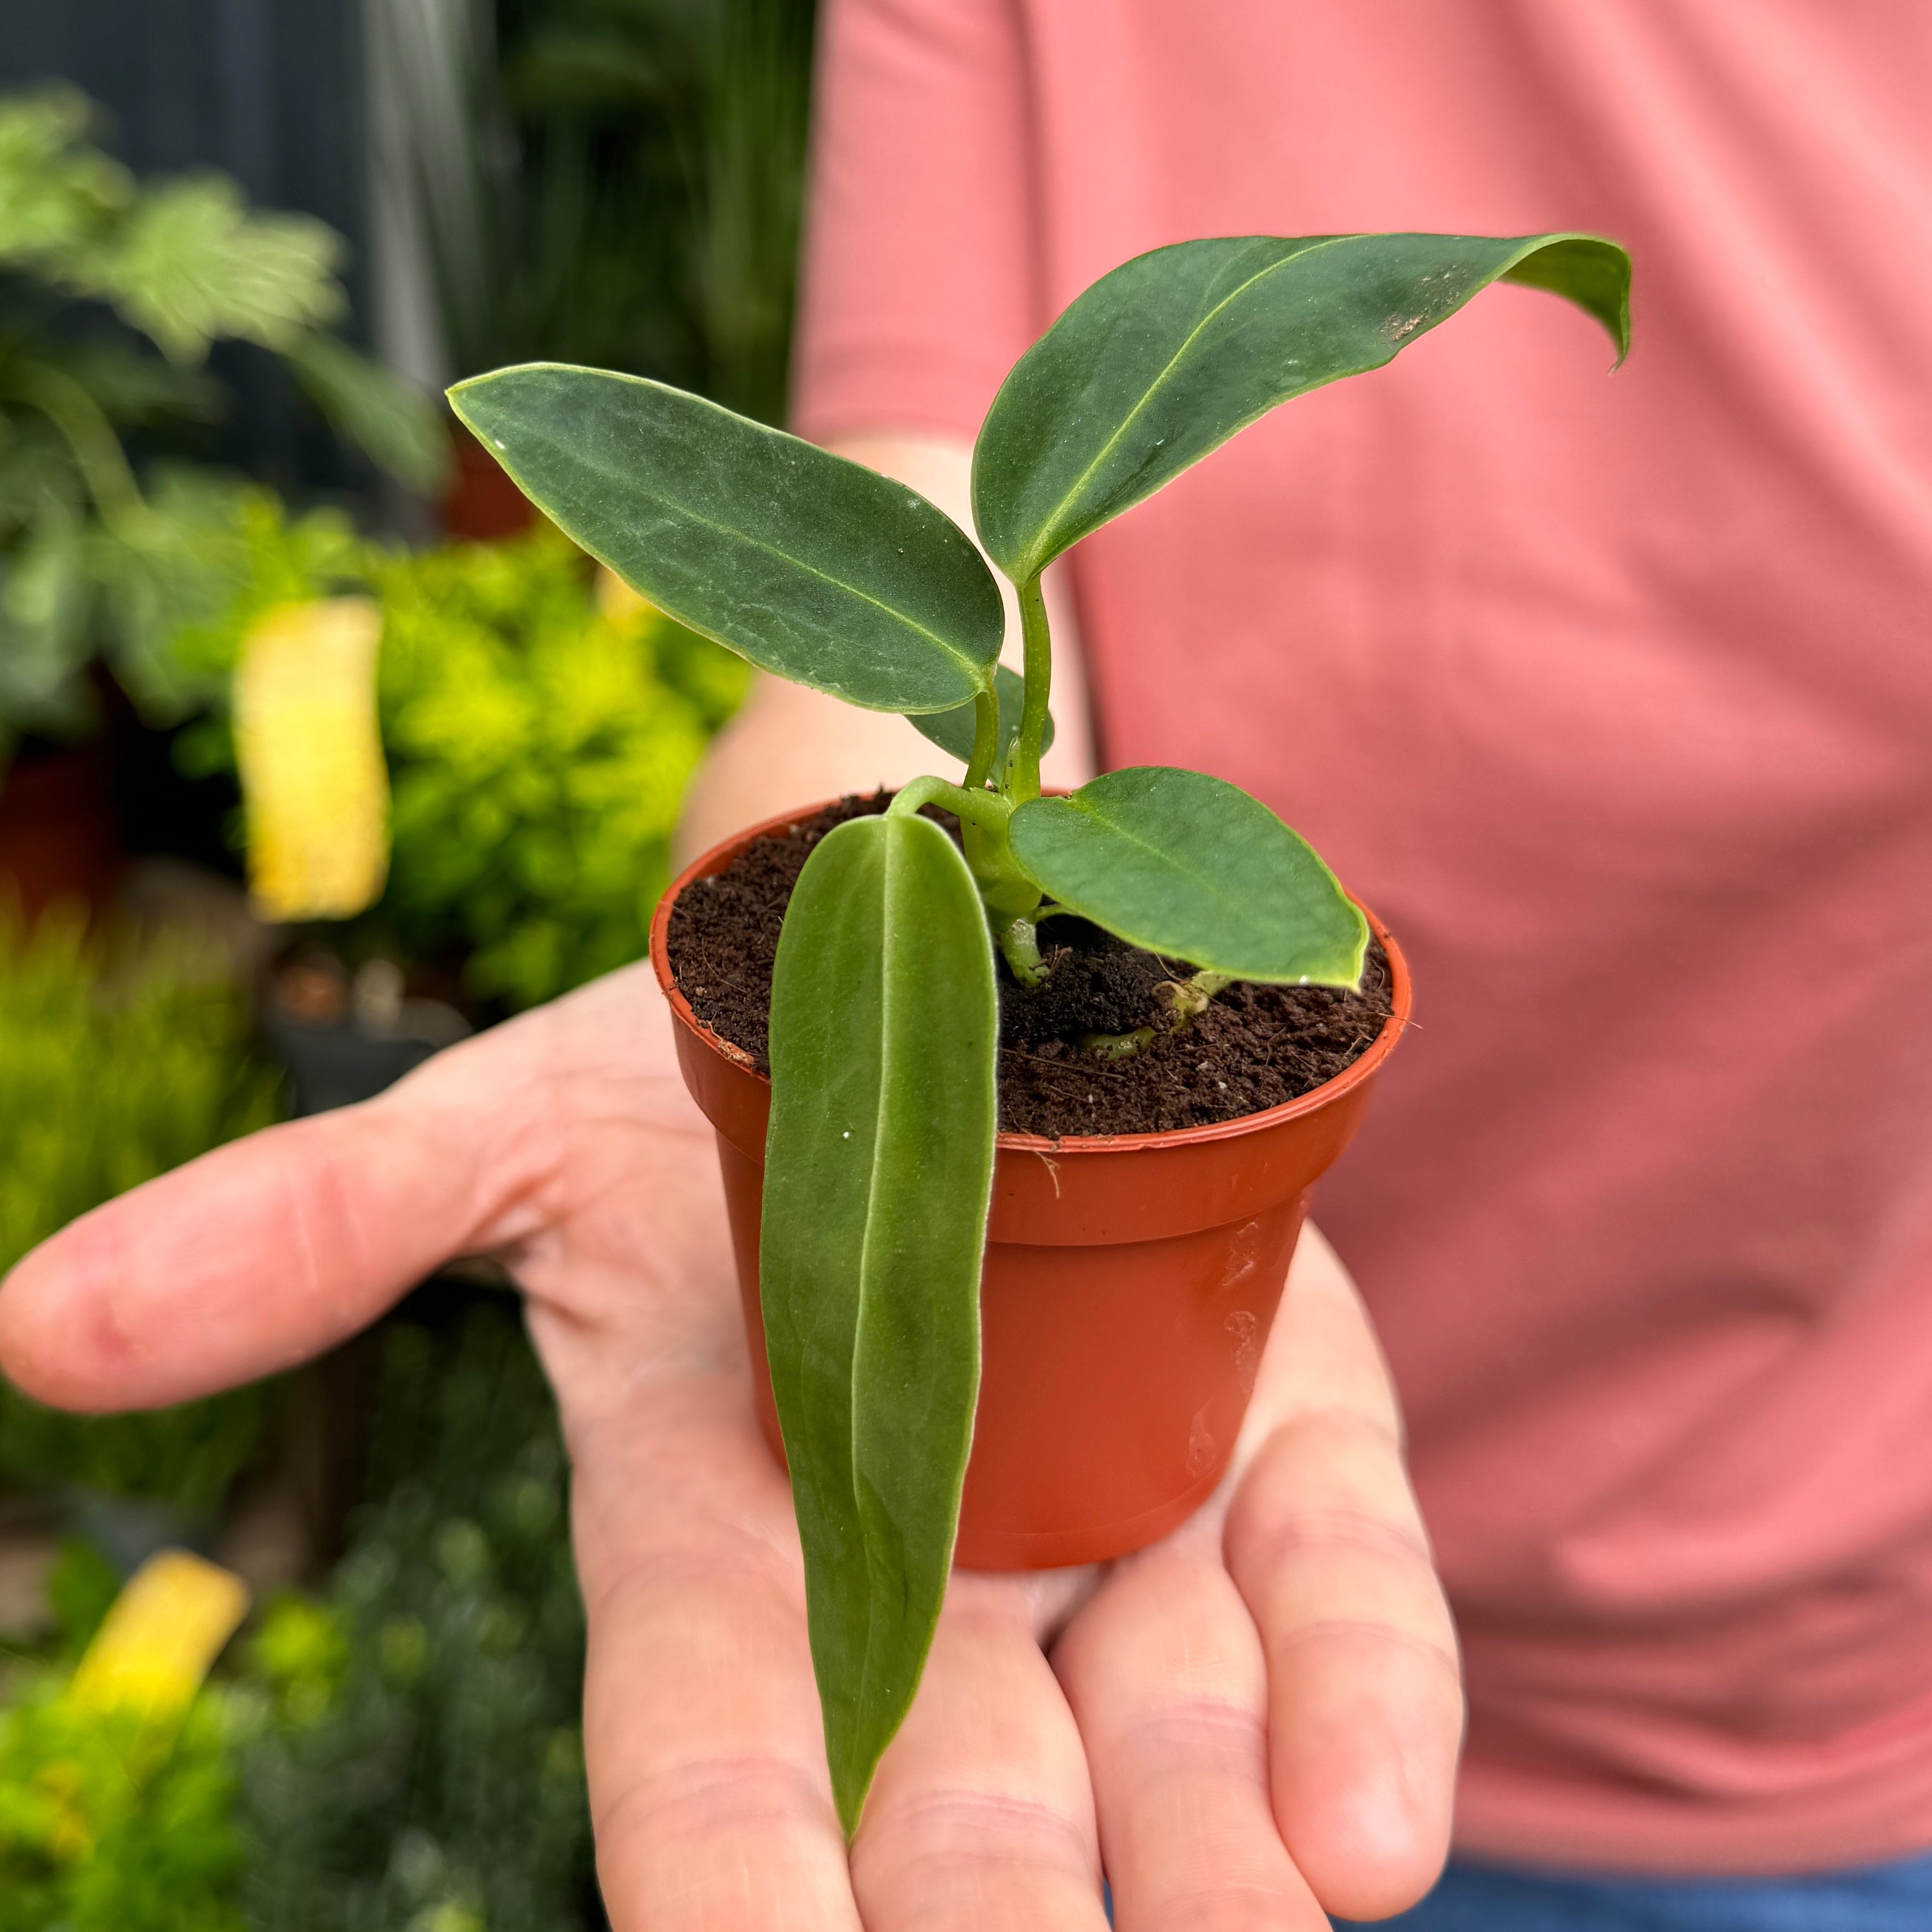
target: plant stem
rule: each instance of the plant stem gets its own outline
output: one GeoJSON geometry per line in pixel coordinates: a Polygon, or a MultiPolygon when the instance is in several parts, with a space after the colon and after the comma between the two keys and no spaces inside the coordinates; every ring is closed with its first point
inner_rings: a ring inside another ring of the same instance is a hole
{"type": "Polygon", "coordinates": [[[1164,981],[1157,989],[1171,1016],[1166,1027],[1144,1026],[1125,1033],[1114,1034],[1094,1033],[1082,1036],[1081,1045],[1112,1060],[1130,1058],[1160,1038],[1182,1031],[1205,1010],[1215,994],[1232,982],[1234,976],[1203,969],[1184,981],[1164,981]]]}
{"type": "Polygon", "coordinates": [[[911,814],[931,803],[952,812],[961,818],[964,851],[995,933],[1003,933],[1016,920],[1031,920],[1041,903],[1041,892],[1014,860],[1006,831],[1013,805],[1009,796],[985,789],[973,790],[928,775],[911,780],[898,790],[888,808],[889,814],[911,814]]]}
{"type": "Polygon", "coordinates": [[[1012,808],[1004,799],[981,788],[970,789],[932,775],[912,778],[897,791],[887,809],[889,815],[909,816],[916,813],[928,804],[935,804],[952,812],[964,822],[989,831],[1004,832],[1012,808]]]}
{"type": "Polygon", "coordinates": [[[1049,970],[1042,962],[1037,944],[1037,928],[1034,920],[1017,917],[998,933],[998,944],[1016,980],[1028,986],[1039,986],[1049,976],[1049,970]]]}
{"type": "Polygon", "coordinates": [[[996,690],[990,685],[980,692],[975,700],[975,736],[964,784],[965,790],[977,792],[985,788],[999,750],[1000,710],[996,690]]]}
{"type": "Polygon", "coordinates": [[[1036,574],[1018,588],[1023,629],[1024,692],[1022,718],[1012,761],[1009,790],[1016,804],[1037,798],[1040,794],[1040,770],[1042,742],[1049,711],[1052,672],[1051,637],[1040,575],[1036,574]]]}
{"type": "Polygon", "coordinates": [[[106,416],[80,383],[50,364],[28,361],[15,371],[12,384],[14,395],[50,418],[68,443],[104,524],[126,541],[140,542],[148,506],[129,467],[118,438],[106,416]]]}

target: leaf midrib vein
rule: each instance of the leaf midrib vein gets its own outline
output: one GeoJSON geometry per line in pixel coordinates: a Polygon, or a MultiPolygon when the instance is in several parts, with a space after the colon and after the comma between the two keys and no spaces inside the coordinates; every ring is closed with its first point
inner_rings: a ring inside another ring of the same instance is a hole
{"type": "Polygon", "coordinates": [[[907,612],[770,543],[714,517],[706,515],[662,491],[653,492],[656,500],[672,510],[707,528],[783,562],[872,606],[938,646],[969,672],[977,672],[984,668],[964,651],[920,622],[907,612]]]}
{"type": "Polygon", "coordinates": [[[1355,238],[1351,235],[1329,237],[1278,259],[1237,286],[1201,318],[1144,391],[1143,394],[1040,526],[1042,530],[1051,530],[1142,413],[1199,335],[1223,310],[1259,282],[1318,250],[1355,238]]]}

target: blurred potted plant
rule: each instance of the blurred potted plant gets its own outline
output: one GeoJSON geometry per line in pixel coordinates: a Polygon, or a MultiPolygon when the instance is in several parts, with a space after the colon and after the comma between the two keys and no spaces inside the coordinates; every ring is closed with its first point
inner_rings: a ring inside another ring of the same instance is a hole
{"type": "Polygon", "coordinates": [[[225,338],[250,344],[282,360],[338,433],[414,489],[434,489],[447,460],[447,442],[429,404],[352,350],[334,332],[345,307],[334,271],[342,244],[330,230],[307,217],[250,211],[232,181],[212,173],[142,184],[88,140],[89,105],[72,90],[58,88],[0,99],[0,771],[31,734],[29,749],[0,806],[1,862],[36,901],[47,896],[63,866],[98,872],[104,836],[100,761],[57,749],[88,736],[98,718],[88,669],[100,659],[138,706],[162,717],[177,712],[162,650],[171,628],[219,593],[205,551],[238,486],[211,472],[153,464],[142,476],[126,439],[154,442],[218,416],[224,394],[204,366],[211,344],[225,338]],[[53,828],[63,814],[75,827],[64,837],[53,828]]]}

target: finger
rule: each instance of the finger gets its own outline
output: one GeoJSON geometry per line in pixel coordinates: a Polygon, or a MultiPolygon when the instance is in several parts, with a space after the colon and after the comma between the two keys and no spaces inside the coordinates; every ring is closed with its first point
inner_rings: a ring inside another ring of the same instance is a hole
{"type": "Polygon", "coordinates": [[[883,1761],[852,1849],[853,1883],[869,1932],[1106,1932],[1098,1846],[1083,1747],[1070,1711],[1033,1634],[1032,1610],[1024,1592],[992,1579],[956,1571],[926,1676],[904,1727],[883,1761]]]}
{"type": "Polygon", "coordinates": [[[802,1575],[785,1479],[752,1423],[748,1385],[740,1376],[734,1388],[663,1388],[628,1420],[614,1412],[572,1430],[574,1531],[588,1618],[585,1744],[600,1880],[615,1932],[859,1932],[843,1839],[832,1802],[806,1632],[802,1575]]]}
{"type": "Polygon", "coordinates": [[[1324,1907],[1340,1917],[1375,1918],[1412,1904],[1432,1883],[1447,1852],[1462,1708],[1453,1624],[1432,1570],[1395,1435],[1375,1420],[1346,1408],[1305,1413],[1279,1427],[1262,1448],[1231,1505],[1224,1538],[1228,1566],[1258,1627],[1268,1666],[1269,1768],[1274,1814],[1290,1854],[1324,1907]]]}
{"type": "Polygon", "coordinates": [[[1062,1639],[1053,1659],[1085,1742],[1118,1932],[1327,1932],[1328,1921],[1288,1855],[1270,1807],[1265,1742],[1266,1671],[1256,1628],[1222,1565],[1213,1537],[1186,1534],[1121,1565],[1062,1639]]]}
{"type": "Polygon", "coordinates": [[[86,1214],[26,1257],[0,1286],[0,1364],[29,1394],[63,1406],[98,1410],[169,1403],[284,1368],[355,1331],[451,1254],[512,1238],[530,1222],[558,1139],[544,1125],[555,1105],[548,1042],[560,1029],[558,1007],[528,1016],[434,1059],[379,1100],[260,1132],[204,1156],[86,1214]]]}

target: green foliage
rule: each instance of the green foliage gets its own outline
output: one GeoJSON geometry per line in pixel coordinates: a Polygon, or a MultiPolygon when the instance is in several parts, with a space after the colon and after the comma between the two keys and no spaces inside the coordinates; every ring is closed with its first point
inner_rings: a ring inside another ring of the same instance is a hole
{"type": "Polygon", "coordinates": [[[1004,623],[998,589],[970,538],[923,497],[865,467],[688,394],[640,379],[551,364],[532,364],[470,380],[450,392],[457,412],[561,529],[676,619],[777,674],[872,709],[902,712],[938,711],[973,702],[998,656],[1004,623]]]}
{"type": "Polygon", "coordinates": [[[1613,244],[1578,235],[1508,239],[1420,235],[1360,235],[1322,237],[1214,238],[1180,243],[1132,260],[1085,290],[1016,364],[990,408],[975,446],[974,516],[987,550],[1017,584],[1030,580],[1074,542],[1157,490],[1280,403],[1337,380],[1379,367],[1497,280],[1518,281],[1566,296],[1605,325],[1622,356],[1628,338],[1628,260],[1613,244]]]}
{"type": "Polygon", "coordinates": [[[244,1899],[250,1924],[278,1932],[386,1932],[401,1927],[489,1928],[489,1932],[578,1932],[593,1889],[578,1716],[583,1663],[583,1621],[568,1548],[565,1460],[548,1388],[510,1310],[481,1306],[451,1330],[400,1323],[387,1332],[372,1454],[375,1491],[323,1605],[278,1606],[250,1650],[250,1673],[267,1685],[278,1720],[248,1750],[240,1816],[250,1849],[244,1899]]]}
{"type": "Polygon", "coordinates": [[[1366,921],[1313,850],[1262,805],[1238,788],[1202,773],[1149,766],[1105,773],[1066,799],[1037,798],[1017,808],[1010,829],[1014,854],[1029,876],[1057,903],[1149,951],[1183,958],[1228,977],[1270,982],[1358,984],[1369,935],[1366,921]]]}
{"type": "Polygon", "coordinates": [[[309,218],[250,211],[232,182],[210,175],[143,186],[88,140],[88,104],[69,89],[0,98],[0,760],[20,730],[70,734],[86,729],[92,715],[80,671],[98,651],[106,654],[137,701],[164,711],[167,694],[152,678],[158,620],[207,594],[194,562],[214,497],[236,487],[205,477],[194,491],[142,488],[122,446],[123,436],[204,422],[220,412],[224,392],[200,367],[215,340],[240,339],[285,358],[337,430],[414,487],[431,487],[447,460],[447,442],[431,406],[328,332],[343,314],[339,237],[309,218]]]}
{"type": "Polygon", "coordinates": [[[547,532],[510,548],[464,547],[390,564],[376,577],[386,616],[378,688],[394,797],[392,879],[382,906],[414,955],[429,957],[455,944],[472,949],[467,975],[477,989],[529,1006],[643,955],[652,911],[668,877],[669,842],[685,790],[712,731],[742,694],[744,669],[727,653],[651,611],[607,618],[596,611],[580,556],[547,532]]]}
{"type": "MultiPolygon", "coordinates": [[[[115,960],[83,937],[77,920],[50,912],[28,934],[13,914],[0,910],[0,1271],[70,1220],[119,1193],[277,1118],[275,1078],[250,1051],[243,1002],[219,967],[180,945],[161,945],[115,960]]],[[[264,1397],[248,1389],[172,1409],[108,1418],[81,1418],[40,1408],[0,1381],[0,1467],[18,1478],[161,1499],[190,1516],[212,1509],[252,1451],[259,1435],[264,1397]]]]}
{"type": "Polygon", "coordinates": [[[204,1691],[179,1720],[158,1721],[130,1712],[106,1712],[78,1706],[67,1695],[67,1674],[37,1666],[15,1674],[9,1703],[0,1710],[0,1932],[243,1932],[235,1899],[244,1853],[232,1820],[237,1785],[231,1753],[246,1712],[220,1690],[204,1691]]]}
{"type": "MultiPolygon", "coordinates": [[[[1563,295],[1627,344],[1629,262],[1619,248],[1583,235],[1498,238],[1412,236],[1210,238],[1155,251],[1123,266],[1082,295],[1010,373],[982,424],[974,458],[974,506],[980,541],[1018,590],[1026,664],[1018,712],[989,671],[999,640],[979,640],[991,580],[959,566],[960,533],[910,492],[671,391],[554,364],[472,380],[454,393],[459,409],[537,503],[641,586],[724,642],[781,674],[880,709],[940,713],[927,735],[968,763],[963,784],[925,776],[902,789],[884,818],[842,827],[822,842],[800,878],[781,935],[770,1017],[773,1088],[760,1258],[767,1346],[805,1551],[813,1646],[835,1792],[848,1832],[922,1668],[955,1526],[978,1365],[972,1301],[983,1249],[997,1028],[984,1023],[991,976],[967,964],[962,917],[982,947],[989,926],[1016,977],[1036,985],[1052,970],[1036,928],[1064,911],[1202,969],[1175,993],[1168,1024],[1185,1026],[1231,976],[1356,984],[1367,939],[1366,921],[1317,856],[1261,803],[1218,778],[1155,767],[1108,774],[1065,801],[1040,796],[1052,662],[1040,573],[1072,544],[1162,486],[1281,401],[1383,363],[1498,279],[1563,295]],[[934,804],[956,813],[979,910],[920,872],[917,812],[934,804]],[[940,646],[951,646],[971,688],[939,698],[940,646]]],[[[1112,1043],[1127,1053],[1154,1036],[1145,1027],[1112,1043]]]]}
{"type": "Polygon", "coordinates": [[[997,1118],[994,1065],[999,1021],[989,936],[970,874],[950,838],[929,819],[896,814],[849,820],[818,844],[798,880],[777,950],[770,1020],[773,1087],[760,1258],[762,1306],[772,1380],[804,1548],[809,1625],[836,1802],[848,1835],[854,1829],[877,1764],[908,1711],[933,1637],[950,1569],[979,1380],[979,1272],[990,1197],[997,1118]]]}
{"type": "MultiPolygon", "coordinates": [[[[748,674],[741,659],[653,610],[600,611],[585,559],[552,530],[511,542],[399,554],[358,542],[340,519],[321,512],[291,521],[266,493],[256,493],[212,536],[205,557],[220,554],[226,592],[217,620],[178,629],[167,668],[175,688],[221,710],[243,635],[273,604],[349,589],[374,593],[383,609],[377,700],[393,789],[392,857],[385,896],[368,920],[372,940],[425,960],[468,956],[468,981],[476,992],[532,1005],[644,954],[652,910],[667,879],[669,843],[685,788],[711,734],[740,701],[748,674]]],[[[203,770],[232,762],[227,724],[218,717],[190,737],[190,754],[203,770]]]]}
{"type": "Polygon", "coordinates": [[[442,334],[458,374],[507,363],[554,358],[676,381],[767,422],[782,418],[813,44],[812,0],[380,0],[372,14],[376,47],[395,80],[418,209],[434,264],[442,334]]]}

